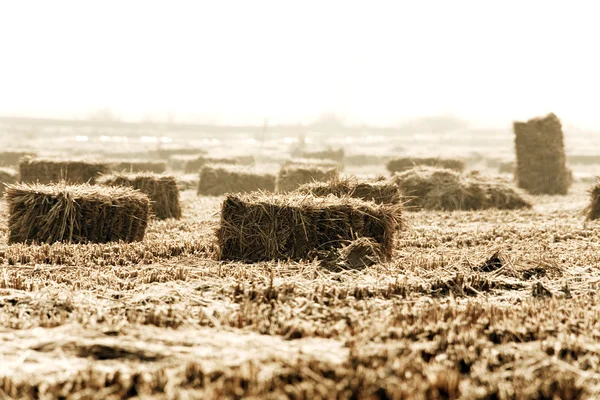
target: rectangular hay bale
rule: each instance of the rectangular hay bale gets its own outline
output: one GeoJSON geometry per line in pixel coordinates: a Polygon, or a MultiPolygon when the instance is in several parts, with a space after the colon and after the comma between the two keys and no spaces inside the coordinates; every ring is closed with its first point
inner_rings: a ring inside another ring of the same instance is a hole
{"type": "Polygon", "coordinates": [[[314,182],[302,185],[295,192],[321,197],[331,195],[342,197],[348,196],[361,199],[367,201],[373,201],[380,204],[399,204],[402,200],[402,195],[398,186],[395,182],[383,179],[375,180],[360,180],[356,178],[344,178],[342,179],[335,179],[325,182],[314,182]]]}
{"type": "Polygon", "coordinates": [[[35,157],[36,155],[35,153],[23,151],[2,151],[0,154],[0,167],[14,167],[18,166],[21,159],[25,157],[35,157]]]}
{"type": "Polygon", "coordinates": [[[339,170],[337,166],[329,166],[329,167],[313,165],[288,163],[290,164],[282,166],[278,174],[276,182],[276,191],[279,193],[289,192],[297,189],[299,186],[316,181],[326,181],[337,178],[339,175],[339,170]]]}
{"type": "Polygon", "coordinates": [[[247,193],[260,190],[263,191],[275,192],[276,175],[263,173],[240,166],[232,165],[210,165],[203,166],[200,172],[197,190],[197,195],[218,196],[228,193],[247,193]]]}
{"type": "Polygon", "coordinates": [[[165,172],[167,168],[167,163],[164,161],[136,160],[125,160],[121,161],[116,161],[111,163],[110,167],[113,172],[122,173],[129,173],[148,172],[160,174],[165,172]]]}
{"type": "Polygon", "coordinates": [[[326,251],[339,248],[358,237],[370,238],[380,245],[385,258],[389,259],[392,255],[394,236],[399,224],[397,212],[393,206],[381,205],[352,198],[324,197],[315,197],[308,195],[276,195],[253,193],[242,195],[228,195],[222,205],[220,225],[217,231],[220,259],[254,262],[278,259],[302,260],[310,258],[313,251],[326,251]]]}
{"type": "Polygon", "coordinates": [[[388,161],[386,167],[390,173],[402,172],[413,168],[417,166],[426,166],[449,169],[461,172],[465,169],[465,162],[459,159],[416,157],[407,157],[405,158],[395,158],[388,161]]]}
{"type": "Polygon", "coordinates": [[[563,135],[561,122],[555,114],[551,113],[544,117],[534,118],[526,122],[514,122],[513,127],[515,135],[515,143],[517,163],[515,173],[518,186],[533,194],[566,194],[572,182],[572,176],[566,165],[566,159],[563,135]]]}
{"type": "Polygon", "coordinates": [[[60,242],[83,243],[104,243],[114,241],[130,242],[143,240],[148,221],[150,202],[148,196],[130,188],[118,187],[105,187],[87,184],[79,185],[68,185],[61,183],[48,185],[36,184],[16,184],[8,186],[5,197],[8,205],[9,218],[8,225],[9,234],[8,243],[47,243],[60,242]]]}
{"type": "Polygon", "coordinates": [[[223,157],[213,157],[201,156],[192,160],[186,161],[184,169],[184,173],[198,173],[203,166],[207,164],[218,164],[241,165],[252,165],[256,162],[253,156],[245,156],[223,157]]]}
{"type": "Polygon", "coordinates": [[[76,160],[70,160],[39,158],[29,158],[27,157],[22,159],[19,165],[19,181],[27,183],[33,183],[35,182],[44,184],[62,182],[77,184],[89,183],[94,184],[97,178],[101,175],[110,171],[108,162],[76,160]]]}

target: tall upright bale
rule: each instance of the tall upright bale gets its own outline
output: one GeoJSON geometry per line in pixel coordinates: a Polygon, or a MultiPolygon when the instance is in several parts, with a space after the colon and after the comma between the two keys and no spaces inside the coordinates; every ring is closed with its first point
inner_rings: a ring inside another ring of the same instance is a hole
{"type": "Polygon", "coordinates": [[[165,219],[172,218],[179,219],[182,215],[178,182],[174,176],[163,175],[150,173],[120,173],[102,176],[98,181],[99,184],[109,186],[121,186],[136,189],[148,196],[151,202],[151,208],[155,217],[159,219],[165,219]]]}
{"type": "Polygon", "coordinates": [[[60,242],[83,243],[104,243],[112,241],[121,241],[130,242],[143,240],[148,221],[150,202],[148,196],[130,188],[118,187],[104,187],[86,184],[80,185],[69,185],[62,183],[45,185],[39,184],[20,184],[8,185],[5,197],[8,205],[9,219],[8,224],[9,234],[8,243],[47,243],[60,242]]]}
{"type": "Polygon", "coordinates": [[[283,193],[292,191],[296,189],[301,185],[315,181],[325,181],[337,178],[339,174],[339,169],[335,166],[327,167],[315,166],[303,164],[290,164],[282,166],[279,172],[276,181],[276,191],[279,193],[283,193]]]}
{"type": "Polygon", "coordinates": [[[334,250],[359,237],[371,238],[381,246],[383,256],[388,260],[392,255],[394,235],[400,222],[394,206],[377,204],[356,199],[331,196],[319,198],[308,195],[268,195],[261,192],[241,195],[228,195],[222,205],[220,225],[217,231],[220,259],[253,262],[277,259],[301,260],[309,258],[314,252],[334,250]]]}
{"type": "Polygon", "coordinates": [[[79,184],[88,183],[93,184],[99,176],[110,171],[109,163],[97,161],[67,160],[40,158],[29,158],[27,157],[22,159],[19,165],[19,181],[27,183],[33,183],[35,182],[45,184],[63,181],[74,184],[81,183],[79,184]]]}
{"type": "Polygon", "coordinates": [[[164,161],[136,160],[124,160],[122,161],[118,161],[111,163],[110,167],[113,172],[122,173],[130,173],[147,172],[156,173],[160,174],[165,172],[168,164],[164,161]]]}
{"type": "Polygon", "coordinates": [[[340,197],[345,197],[347,196],[361,199],[367,201],[373,201],[380,204],[399,204],[402,200],[400,189],[396,183],[392,181],[383,179],[373,180],[361,180],[349,177],[350,178],[339,178],[324,182],[312,182],[301,186],[294,192],[308,194],[319,197],[334,195],[340,197]]]}
{"type": "Polygon", "coordinates": [[[35,157],[36,155],[35,153],[23,151],[0,151],[0,167],[17,167],[19,164],[21,159],[25,157],[35,157]]]}
{"type": "Polygon", "coordinates": [[[526,122],[514,122],[515,143],[517,163],[515,174],[518,186],[533,194],[566,194],[571,184],[571,172],[567,169],[562,128],[561,122],[555,114],[551,113],[544,117],[534,118],[526,122]]]}
{"type": "Polygon", "coordinates": [[[430,158],[409,157],[407,158],[395,158],[388,161],[386,167],[390,173],[402,172],[413,168],[417,166],[427,166],[448,169],[461,172],[465,169],[465,161],[458,159],[430,158]]]}
{"type": "Polygon", "coordinates": [[[17,181],[17,172],[13,169],[0,167],[0,196],[4,193],[6,185],[16,183],[17,181]]]}
{"type": "Polygon", "coordinates": [[[268,174],[259,172],[242,166],[230,165],[214,165],[211,164],[202,166],[198,183],[197,190],[197,195],[218,196],[228,193],[247,193],[260,190],[263,191],[274,192],[276,178],[274,174],[268,174]]]}

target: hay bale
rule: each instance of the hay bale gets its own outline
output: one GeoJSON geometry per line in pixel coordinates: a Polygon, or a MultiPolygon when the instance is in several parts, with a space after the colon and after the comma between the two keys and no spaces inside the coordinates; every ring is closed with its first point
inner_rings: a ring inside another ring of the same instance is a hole
{"type": "Polygon", "coordinates": [[[590,201],[589,205],[585,208],[586,219],[591,221],[600,218],[600,182],[597,178],[595,185],[591,188],[589,192],[590,196],[590,201]]]}
{"type": "Polygon", "coordinates": [[[333,167],[341,169],[341,164],[335,161],[331,160],[302,158],[293,158],[285,161],[282,165],[283,167],[292,166],[327,167],[325,168],[333,167]]]}
{"type": "Polygon", "coordinates": [[[380,204],[399,204],[402,199],[401,193],[397,184],[391,181],[383,179],[373,180],[359,180],[356,178],[337,178],[326,182],[312,182],[301,186],[295,191],[298,193],[310,194],[319,197],[327,196],[331,194],[340,197],[345,197],[347,196],[361,199],[367,201],[373,201],[380,204]]]}
{"type": "Polygon", "coordinates": [[[34,157],[37,155],[31,152],[17,151],[2,151],[0,154],[0,167],[15,167],[19,165],[21,159],[27,157],[34,157]]]}
{"type": "Polygon", "coordinates": [[[136,160],[129,160],[125,161],[120,161],[111,163],[110,167],[113,172],[122,173],[135,173],[139,172],[164,173],[166,170],[168,164],[164,161],[158,161],[136,160]]]}
{"type": "Polygon", "coordinates": [[[517,162],[515,174],[518,186],[533,194],[559,194],[563,195],[567,193],[571,183],[570,173],[566,166],[566,160],[561,122],[555,114],[551,113],[544,117],[534,118],[526,122],[514,122],[515,143],[517,162]]]}
{"type": "Polygon", "coordinates": [[[195,160],[202,156],[198,154],[192,155],[181,155],[177,154],[169,157],[168,160],[168,166],[170,170],[175,171],[184,171],[187,163],[195,160]]]}
{"type": "Polygon", "coordinates": [[[228,193],[247,193],[260,190],[265,191],[274,192],[276,179],[275,175],[262,173],[248,169],[247,167],[232,165],[215,165],[209,164],[202,167],[197,188],[197,195],[218,196],[228,193]]]}
{"type": "Polygon", "coordinates": [[[241,195],[228,195],[222,205],[220,225],[217,231],[220,259],[253,262],[277,259],[306,260],[314,251],[326,251],[340,248],[346,243],[359,237],[371,238],[381,246],[383,258],[390,259],[392,255],[394,235],[400,223],[396,206],[380,205],[351,198],[340,198],[332,196],[318,198],[308,195],[274,195],[258,193],[241,195]]]}
{"type": "Polygon", "coordinates": [[[178,155],[187,155],[198,156],[207,154],[207,151],[198,148],[190,147],[162,147],[150,152],[150,156],[153,158],[158,158],[162,160],[168,160],[171,156],[178,155]]]}
{"type": "Polygon", "coordinates": [[[500,162],[498,166],[498,172],[502,174],[506,173],[507,174],[514,174],[516,166],[514,161],[507,161],[503,162],[500,162]]]}
{"type": "Polygon", "coordinates": [[[448,169],[461,172],[465,169],[465,164],[463,160],[457,159],[429,158],[423,158],[412,157],[408,158],[396,158],[389,161],[386,165],[387,170],[392,173],[401,172],[411,169],[417,166],[427,166],[448,169]]]}
{"type": "Polygon", "coordinates": [[[407,198],[406,206],[408,210],[418,210],[422,209],[447,211],[464,210],[480,210],[492,208],[503,209],[511,209],[528,208],[532,205],[516,190],[507,181],[497,178],[486,177],[475,174],[464,176],[453,170],[430,167],[416,167],[410,170],[397,174],[392,178],[407,198]]]}
{"type": "Polygon", "coordinates": [[[59,241],[77,243],[104,243],[112,241],[122,241],[129,242],[142,240],[147,226],[150,207],[148,196],[130,188],[116,187],[110,188],[87,184],[79,185],[69,185],[62,183],[45,185],[39,184],[17,184],[8,186],[5,197],[8,205],[9,217],[8,226],[9,232],[8,243],[51,243],[59,241]]]}
{"type": "Polygon", "coordinates": [[[131,174],[120,173],[102,176],[98,181],[100,184],[107,186],[121,186],[136,189],[148,196],[151,202],[152,211],[155,217],[159,219],[164,219],[173,218],[177,219],[181,218],[181,209],[179,197],[179,188],[175,177],[150,173],[133,173],[131,174]]]}
{"type": "Polygon", "coordinates": [[[318,151],[300,151],[298,155],[302,158],[309,159],[313,159],[332,160],[341,163],[344,159],[345,153],[343,148],[336,150],[331,149],[333,148],[327,148],[329,149],[318,151]]]}
{"type": "Polygon", "coordinates": [[[41,158],[29,158],[27,157],[22,159],[19,165],[19,181],[27,183],[33,183],[35,182],[45,184],[63,181],[74,184],[81,183],[79,184],[88,183],[93,184],[100,175],[109,172],[109,164],[105,162],[93,161],[51,159],[41,158]]]}
{"type": "Polygon", "coordinates": [[[282,167],[279,172],[276,181],[276,192],[281,193],[292,191],[304,184],[316,181],[326,181],[337,178],[339,174],[339,169],[335,166],[326,167],[300,164],[293,164],[291,163],[282,167]]]}
{"type": "Polygon", "coordinates": [[[191,160],[187,161],[184,168],[184,173],[198,173],[203,166],[207,164],[218,164],[241,165],[253,165],[255,161],[253,156],[220,157],[209,157],[201,156],[191,160]]]}
{"type": "Polygon", "coordinates": [[[1,168],[0,166],[0,196],[4,193],[6,185],[16,183],[17,181],[17,173],[14,169],[8,168],[1,168]]]}

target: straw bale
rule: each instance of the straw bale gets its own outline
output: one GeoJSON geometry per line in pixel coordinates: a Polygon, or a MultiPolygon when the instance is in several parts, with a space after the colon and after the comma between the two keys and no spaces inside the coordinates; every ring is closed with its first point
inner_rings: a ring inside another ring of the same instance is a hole
{"type": "Polygon", "coordinates": [[[168,160],[171,156],[178,155],[192,155],[199,156],[207,154],[207,151],[205,150],[193,147],[163,147],[149,153],[152,158],[158,158],[162,160],[168,160]]]}
{"type": "Polygon", "coordinates": [[[265,191],[274,192],[276,178],[274,174],[268,174],[259,172],[245,167],[233,165],[216,165],[211,164],[203,166],[200,172],[200,177],[197,188],[197,195],[218,196],[228,193],[246,193],[260,190],[265,191]]]}
{"type": "Polygon", "coordinates": [[[498,172],[501,173],[507,173],[514,174],[516,165],[514,161],[504,161],[506,162],[501,162],[498,167],[498,172]]]}
{"type": "Polygon", "coordinates": [[[222,205],[220,225],[217,231],[220,259],[253,262],[276,259],[300,260],[309,258],[315,251],[326,251],[340,248],[346,243],[359,237],[371,238],[381,246],[382,255],[387,261],[392,255],[394,235],[399,224],[396,206],[382,205],[351,198],[327,197],[315,197],[308,195],[275,195],[256,193],[237,195],[228,194],[222,205]]]}
{"type": "Polygon", "coordinates": [[[186,163],[197,159],[202,156],[198,154],[192,155],[181,155],[177,154],[175,155],[169,156],[168,161],[168,166],[170,170],[177,171],[184,171],[186,163]]]}
{"type": "Polygon", "coordinates": [[[144,172],[159,173],[165,173],[168,164],[164,161],[135,160],[122,160],[124,161],[113,162],[110,167],[113,172],[130,173],[144,172]]]}
{"type": "Polygon", "coordinates": [[[318,151],[300,151],[300,158],[313,159],[317,159],[332,160],[341,163],[344,159],[345,153],[343,148],[336,150],[331,149],[333,148],[327,148],[329,149],[318,151]]]}
{"type": "Polygon", "coordinates": [[[29,158],[27,157],[22,159],[19,165],[19,178],[21,182],[31,183],[35,182],[40,183],[56,183],[62,181],[69,183],[88,183],[93,184],[100,175],[109,172],[110,168],[108,162],[93,161],[53,159],[41,158],[29,158]]]}
{"type": "Polygon", "coordinates": [[[492,208],[503,209],[511,209],[528,208],[532,206],[508,181],[497,178],[486,177],[478,174],[472,174],[464,176],[454,170],[422,166],[395,175],[392,180],[398,184],[402,192],[407,198],[406,206],[408,210],[421,210],[419,209],[450,211],[459,210],[479,210],[492,208]]]}
{"type": "Polygon", "coordinates": [[[22,151],[2,151],[0,154],[0,167],[17,167],[19,164],[21,159],[25,157],[35,157],[36,155],[35,153],[22,151]]]}
{"type": "Polygon", "coordinates": [[[593,165],[597,165],[600,164],[600,155],[586,155],[576,154],[574,155],[568,155],[567,158],[567,164],[593,165]]]}
{"type": "Polygon", "coordinates": [[[292,191],[304,184],[316,181],[325,181],[337,178],[339,174],[338,167],[334,166],[327,167],[311,165],[289,163],[291,164],[284,165],[280,170],[276,182],[276,191],[280,193],[292,191]]]}
{"type": "Polygon", "coordinates": [[[4,192],[5,188],[7,184],[12,184],[17,182],[17,172],[13,169],[0,167],[0,194],[1,196],[4,192]]]}
{"type": "Polygon", "coordinates": [[[461,172],[465,169],[465,164],[463,160],[457,159],[428,158],[409,157],[411,158],[396,158],[389,161],[386,166],[389,172],[393,173],[398,172],[402,172],[411,169],[416,166],[428,166],[448,169],[461,172]]]}
{"type": "Polygon", "coordinates": [[[198,173],[203,166],[207,164],[219,164],[242,165],[253,165],[255,161],[253,156],[246,156],[224,157],[211,157],[201,156],[187,162],[186,162],[184,170],[185,173],[198,173]]]}
{"type": "Polygon", "coordinates": [[[117,173],[103,176],[98,180],[100,184],[108,186],[117,186],[130,187],[138,190],[148,196],[151,202],[152,211],[156,218],[161,219],[173,218],[177,219],[181,218],[181,209],[179,195],[179,188],[175,177],[150,173],[117,173]]]}
{"type": "Polygon", "coordinates": [[[305,166],[316,167],[314,166],[321,167],[333,167],[341,169],[341,164],[335,161],[331,160],[320,159],[314,158],[293,158],[286,161],[281,165],[285,167],[290,166],[305,166]]]}
{"type": "Polygon", "coordinates": [[[332,194],[339,197],[343,197],[347,196],[361,199],[367,201],[373,201],[377,203],[398,204],[401,202],[402,198],[400,190],[397,184],[391,181],[383,179],[373,180],[362,180],[352,177],[346,178],[338,178],[325,182],[312,182],[301,186],[295,191],[299,193],[309,194],[320,197],[332,194]]]}
{"type": "Polygon", "coordinates": [[[5,197],[8,205],[9,215],[8,227],[9,231],[8,243],[51,243],[55,242],[88,243],[104,243],[112,241],[121,241],[130,242],[143,240],[147,225],[150,206],[149,197],[130,188],[117,187],[109,188],[90,184],[70,185],[61,182],[56,184],[16,184],[8,186],[5,197]]]}
{"type": "Polygon", "coordinates": [[[544,117],[534,118],[526,122],[514,122],[515,143],[517,162],[515,174],[518,186],[533,194],[567,194],[571,181],[570,173],[566,166],[566,160],[561,122],[555,114],[551,113],[544,117]]]}
{"type": "Polygon", "coordinates": [[[587,220],[595,220],[600,218],[600,180],[597,179],[596,184],[591,188],[589,192],[590,196],[590,204],[586,207],[585,212],[587,220]]]}

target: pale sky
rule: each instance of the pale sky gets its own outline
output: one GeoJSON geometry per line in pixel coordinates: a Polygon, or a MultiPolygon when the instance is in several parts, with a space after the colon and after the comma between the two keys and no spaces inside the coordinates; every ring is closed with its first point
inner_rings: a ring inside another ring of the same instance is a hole
{"type": "Polygon", "coordinates": [[[174,1],[124,0],[109,1],[63,0],[0,0],[0,114],[83,117],[97,108],[109,107],[120,115],[131,119],[172,114],[180,118],[195,116],[223,123],[262,123],[264,118],[277,122],[311,121],[322,112],[342,113],[352,121],[392,124],[415,116],[453,114],[487,124],[509,125],[511,121],[554,111],[564,122],[585,127],[600,127],[597,97],[600,93],[600,25],[597,21],[600,9],[593,1],[448,1],[351,1],[347,0],[285,1],[240,0],[174,1]]]}

